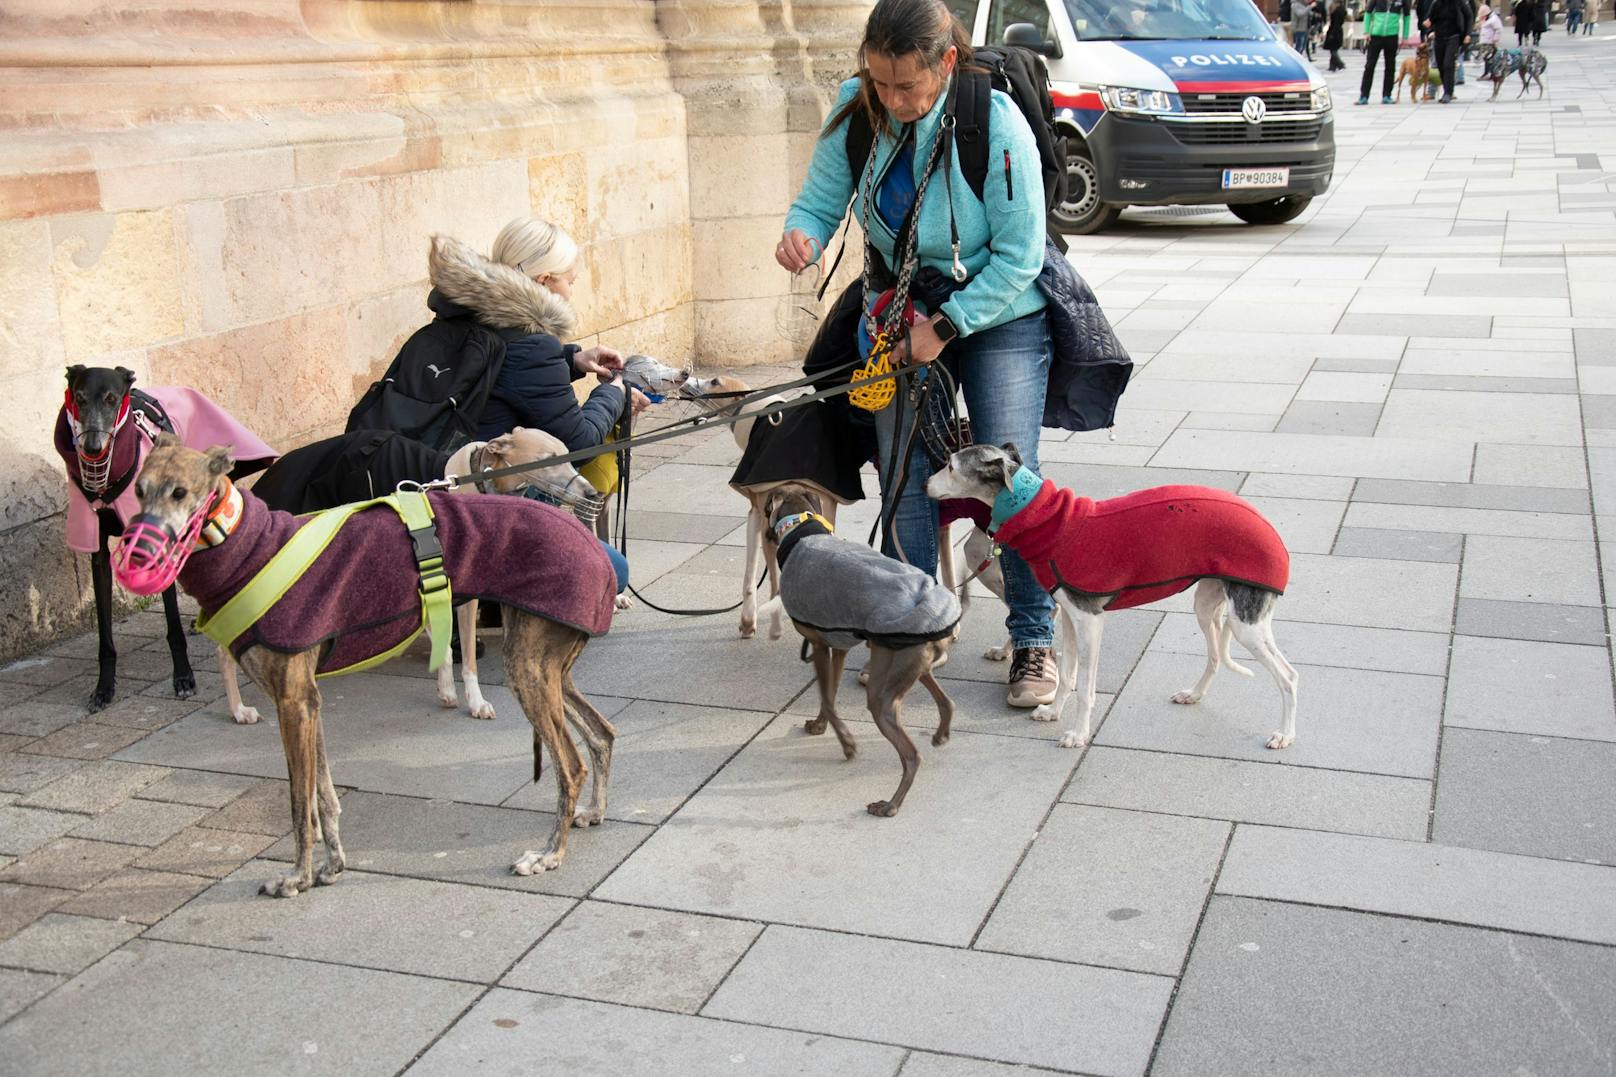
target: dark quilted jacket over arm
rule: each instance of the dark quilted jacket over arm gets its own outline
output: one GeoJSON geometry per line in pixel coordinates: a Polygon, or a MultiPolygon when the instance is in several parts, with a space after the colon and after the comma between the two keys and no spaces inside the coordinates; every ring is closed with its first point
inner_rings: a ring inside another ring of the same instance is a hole
{"type": "Polygon", "coordinates": [[[580,407],[570,382],[577,376],[571,360],[580,349],[547,334],[533,334],[508,343],[504,363],[480,421],[479,438],[490,439],[520,426],[540,429],[562,440],[569,451],[601,445],[622,411],[623,393],[620,387],[600,384],[580,407]]]}

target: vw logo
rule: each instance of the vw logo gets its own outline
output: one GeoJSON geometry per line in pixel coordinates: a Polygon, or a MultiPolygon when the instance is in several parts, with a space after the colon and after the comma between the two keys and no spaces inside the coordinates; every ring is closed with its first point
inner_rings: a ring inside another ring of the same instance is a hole
{"type": "Polygon", "coordinates": [[[1249,123],[1259,123],[1264,119],[1266,112],[1266,105],[1262,98],[1255,96],[1248,96],[1242,103],[1242,114],[1249,123]]]}

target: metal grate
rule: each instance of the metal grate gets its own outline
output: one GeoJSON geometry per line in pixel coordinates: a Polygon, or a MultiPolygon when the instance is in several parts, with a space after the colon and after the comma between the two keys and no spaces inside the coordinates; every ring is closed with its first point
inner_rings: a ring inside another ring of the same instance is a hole
{"type": "Polygon", "coordinates": [[[1220,115],[1241,116],[1243,103],[1249,96],[1256,96],[1262,99],[1269,113],[1306,112],[1311,110],[1311,94],[1303,92],[1249,94],[1239,93],[1182,94],[1181,98],[1185,112],[1191,115],[1220,115]]]}
{"type": "Polygon", "coordinates": [[[1269,120],[1258,124],[1177,124],[1169,126],[1176,138],[1184,145],[1304,142],[1310,142],[1318,139],[1322,126],[1321,120],[1269,120]]]}

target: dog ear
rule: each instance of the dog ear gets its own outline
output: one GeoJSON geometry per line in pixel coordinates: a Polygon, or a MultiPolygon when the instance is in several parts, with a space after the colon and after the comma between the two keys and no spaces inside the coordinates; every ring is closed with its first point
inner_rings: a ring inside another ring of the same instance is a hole
{"type": "Polygon", "coordinates": [[[135,371],[120,366],[115,368],[115,372],[121,375],[124,381],[124,388],[126,393],[132,387],[136,379],[135,371]]]}
{"type": "Polygon", "coordinates": [[[160,433],[154,444],[154,448],[178,447],[182,447],[183,443],[174,433],[165,431],[160,433]]]}
{"type": "Polygon", "coordinates": [[[233,465],[234,461],[231,454],[231,446],[215,446],[206,452],[208,472],[215,477],[228,473],[233,465]]]}
{"type": "Polygon", "coordinates": [[[81,364],[76,364],[66,367],[66,380],[70,388],[88,368],[81,364]]]}
{"type": "Polygon", "coordinates": [[[490,440],[484,448],[484,461],[486,466],[490,456],[501,462],[508,460],[515,445],[515,436],[513,431],[498,436],[490,440]]]}
{"type": "Polygon", "coordinates": [[[1012,442],[1006,442],[1001,447],[1009,458],[1014,464],[1017,469],[1023,466],[1023,460],[1016,445],[1012,442]]]}

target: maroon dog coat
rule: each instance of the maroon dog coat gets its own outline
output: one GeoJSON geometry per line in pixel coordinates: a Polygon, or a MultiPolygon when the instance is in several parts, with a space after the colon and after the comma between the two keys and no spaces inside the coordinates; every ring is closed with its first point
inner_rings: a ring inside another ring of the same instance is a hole
{"type": "MultiPolygon", "coordinates": [[[[609,631],[616,588],[615,575],[598,539],[569,513],[529,499],[485,494],[428,494],[455,601],[476,598],[513,606],[594,636],[609,631]]],[[[230,645],[235,656],[255,645],[291,654],[324,644],[317,672],[335,672],[380,654],[408,638],[422,624],[416,561],[406,526],[395,511],[382,504],[354,513],[310,567],[272,608],[230,645]]],[[[220,545],[195,550],[181,571],[178,583],[210,616],[249,582],[303,523],[297,516],[269,509],[249,491],[242,491],[243,515],[234,532],[220,545]]]]}
{"type": "Polygon", "coordinates": [[[1218,489],[1180,485],[1156,487],[1101,501],[1080,497],[1046,479],[1028,506],[1006,520],[994,536],[998,542],[1014,549],[1033,570],[1041,585],[1052,592],[1059,584],[1086,595],[1116,595],[1104,608],[1111,610],[1143,605],[1179,593],[1201,578],[1218,578],[1282,594],[1288,582],[1289,555],[1278,533],[1256,509],[1241,498],[1218,489]]]}

